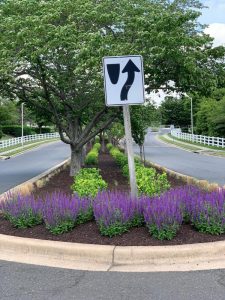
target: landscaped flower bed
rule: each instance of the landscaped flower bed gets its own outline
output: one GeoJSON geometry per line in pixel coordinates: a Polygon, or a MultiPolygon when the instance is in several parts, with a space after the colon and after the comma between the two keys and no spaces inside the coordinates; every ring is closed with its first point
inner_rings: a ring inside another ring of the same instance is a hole
{"type": "MultiPolygon", "coordinates": [[[[166,173],[160,174],[157,173],[155,169],[143,166],[138,158],[135,158],[135,166],[137,186],[139,195],[145,194],[149,196],[158,195],[159,195],[170,188],[170,186],[166,173]]],[[[128,159],[126,155],[120,151],[117,147],[113,147],[112,144],[107,144],[107,147],[110,153],[115,160],[118,165],[122,168],[123,174],[124,176],[129,177],[128,159]]]]}
{"type": "Polygon", "coordinates": [[[63,193],[56,193],[35,199],[33,195],[23,197],[19,195],[15,196],[10,196],[5,202],[1,203],[1,211],[4,217],[10,221],[13,225],[19,228],[31,227],[36,225],[42,223],[54,234],[58,234],[72,230],[78,224],[86,222],[93,218],[92,210],[101,233],[110,237],[127,231],[132,227],[141,226],[143,221],[152,236],[158,239],[172,239],[183,224],[188,222],[201,232],[213,234],[221,234],[225,232],[225,190],[216,191],[208,193],[191,186],[187,186],[170,190],[159,196],[154,197],[142,196],[137,199],[131,199],[128,194],[119,192],[101,192],[95,198],[80,197],[77,195],[68,196],[63,193]]]}

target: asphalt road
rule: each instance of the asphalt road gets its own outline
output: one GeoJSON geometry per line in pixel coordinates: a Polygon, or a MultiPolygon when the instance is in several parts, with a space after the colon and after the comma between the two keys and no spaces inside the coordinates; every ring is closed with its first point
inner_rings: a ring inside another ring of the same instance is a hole
{"type": "Polygon", "coordinates": [[[117,300],[212,300],[225,300],[225,270],[208,271],[200,272],[142,273],[122,273],[90,272],[53,268],[29,265],[0,261],[0,300],[7,300],[68,300],[72,299],[81,300],[106,300],[110,299],[117,300]]]}
{"type": "MultiPolygon", "coordinates": [[[[156,139],[156,134],[152,133],[147,133],[145,140],[145,149],[146,159],[153,162],[166,167],[171,170],[187,175],[200,179],[207,180],[212,183],[215,182],[222,186],[225,185],[225,158],[205,155],[195,153],[186,151],[164,143],[156,139]]],[[[138,148],[136,145],[135,149],[135,153],[140,153],[138,148]]]]}
{"type": "Polygon", "coordinates": [[[46,145],[43,145],[39,147],[7,160],[0,160],[0,194],[19,184],[32,178],[38,175],[52,167],[67,159],[70,155],[70,150],[69,146],[61,142],[54,142],[46,145]]]}

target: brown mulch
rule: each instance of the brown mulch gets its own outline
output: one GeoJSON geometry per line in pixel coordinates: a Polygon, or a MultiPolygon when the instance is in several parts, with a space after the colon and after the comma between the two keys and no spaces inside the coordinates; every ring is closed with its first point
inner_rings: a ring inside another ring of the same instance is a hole
{"type": "MultiPolygon", "coordinates": [[[[134,228],[120,236],[116,236],[112,238],[101,236],[98,229],[97,224],[93,221],[78,226],[70,232],[59,235],[53,235],[42,225],[27,229],[19,229],[15,228],[7,221],[0,216],[0,234],[10,235],[31,238],[70,242],[96,244],[127,246],[141,246],[176,245],[198,243],[218,241],[225,240],[225,234],[218,236],[214,236],[197,232],[189,225],[183,225],[174,239],[170,241],[160,241],[151,237],[146,227],[134,228]]],[[[122,174],[121,170],[109,154],[105,154],[101,153],[99,160],[99,166],[103,179],[107,181],[109,190],[129,191],[129,187],[128,180],[122,174]]],[[[63,171],[53,177],[46,185],[35,192],[36,196],[59,190],[67,193],[71,193],[70,187],[74,179],[69,176],[69,167],[63,171]]],[[[185,185],[182,181],[169,177],[171,187],[175,187],[185,185]]]]}

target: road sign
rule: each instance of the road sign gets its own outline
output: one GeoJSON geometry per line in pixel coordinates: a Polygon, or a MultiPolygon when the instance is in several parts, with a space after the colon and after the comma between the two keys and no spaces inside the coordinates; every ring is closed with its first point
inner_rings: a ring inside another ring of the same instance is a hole
{"type": "Polygon", "coordinates": [[[104,57],[103,60],[104,76],[105,90],[106,106],[114,106],[142,104],[144,103],[144,80],[143,63],[142,56],[138,55],[134,56],[126,56],[104,57]]]}

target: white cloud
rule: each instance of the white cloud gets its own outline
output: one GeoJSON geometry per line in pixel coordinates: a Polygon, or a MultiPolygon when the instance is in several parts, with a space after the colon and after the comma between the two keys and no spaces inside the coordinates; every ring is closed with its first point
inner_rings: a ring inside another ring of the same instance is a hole
{"type": "Polygon", "coordinates": [[[225,23],[212,23],[205,29],[205,33],[210,35],[210,36],[214,38],[214,46],[218,46],[221,45],[225,46],[225,23]]]}

